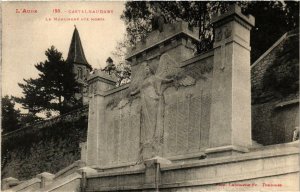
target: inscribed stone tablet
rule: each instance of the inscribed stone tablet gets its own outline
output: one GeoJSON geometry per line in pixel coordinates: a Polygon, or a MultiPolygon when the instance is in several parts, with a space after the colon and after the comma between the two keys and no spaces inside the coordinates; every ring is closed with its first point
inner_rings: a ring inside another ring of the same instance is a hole
{"type": "Polygon", "coordinates": [[[134,162],[132,161],[137,161],[140,149],[140,107],[138,103],[139,102],[133,102],[131,106],[131,113],[130,120],[131,125],[130,130],[131,128],[130,140],[131,142],[130,147],[131,149],[129,155],[130,153],[130,157],[129,161],[134,162]]]}
{"type": "Polygon", "coordinates": [[[200,144],[201,148],[205,148],[208,147],[209,137],[210,119],[210,115],[211,99],[211,95],[209,94],[203,94],[202,98],[201,121],[201,133],[200,144]]]}
{"type": "Polygon", "coordinates": [[[165,108],[165,123],[164,128],[165,126],[166,144],[166,150],[165,148],[166,155],[172,155],[176,153],[176,119],[173,118],[176,117],[177,109],[177,104],[175,103],[165,108]]]}
{"type": "Polygon", "coordinates": [[[193,97],[195,98],[191,98],[189,112],[189,140],[188,138],[189,144],[189,149],[190,151],[194,151],[198,149],[200,145],[200,126],[201,108],[201,97],[193,97]]]}
{"type": "Polygon", "coordinates": [[[114,157],[113,161],[116,163],[118,162],[119,150],[120,145],[119,140],[120,129],[119,122],[119,118],[114,118],[113,122],[113,126],[112,128],[114,131],[114,135],[113,142],[114,140],[113,147],[113,157],[114,157]]]}
{"type": "Polygon", "coordinates": [[[185,101],[178,102],[177,115],[176,122],[177,120],[177,151],[182,154],[184,152],[188,149],[188,102],[187,100],[183,100],[185,101]]]}

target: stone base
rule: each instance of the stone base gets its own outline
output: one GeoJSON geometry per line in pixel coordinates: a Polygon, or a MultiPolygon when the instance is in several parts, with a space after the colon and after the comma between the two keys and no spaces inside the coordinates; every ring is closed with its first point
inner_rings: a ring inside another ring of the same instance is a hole
{"type": "Polygon", "coordinates": [[[154,157],[150,159],[144,160],[144,164],[147,165],[156,163],[157,164],[171,164],[172,162],[170,160],[157,156],[155,157],[154,157]]]}
{"type": "Polygon", "coordinates": [[[227,146],[223,146],[219,147],[211,148],[206,149],[205,152],[207,154],[207,158],[211,158],[227,156],[235,155],[237,154],[249,152],[249,149],[245,147],[237,146],[233,145],[229,145],[227,146]]]}
{"type": "MultiPolygon", "coordinates": [[[[98,173],[87,178],[87,185],[85,191],[99,191],[122,192],[134,191],[139,192],[152,192],[157,191],[164,192],[187,191],[222,191],[226,192],[241,191],[262,191],[266,192],[279,191],[299,191],[299,165],[295,162],[299,162],[299,147],[289,144],[278,144],[280,145],[264,146],[258,149],[242,155],[234,155],[225,157],[197,160],[188,163],[184,162],[171,163],[166,159],[157,157],[145,161],[145,167],[138,170],[130,171],[114,171],[98,173]],[[264,187],[263,183],[281,184],[283,187],[264,187]],[[237,186],[241,184],[249,184],[252,186],[237,186]],[[237,184],[234,188],[232,184],[237,184]]],[[[231,146],[231,152],[233,151],[231,146]]]]}
{"type": "Polygon", "coordinates": [[[155,189],[155,191],[158,191],[158,185],[159,187],[161,180],[161,176],[160,167],[161,165],[165,165],[172,164],[170,163],[172,162],[167,159],[157,156],[155,157],[144,161],[145,167],[146,168],[145,171],[144,183],[143,187],[146,188],[151,189],[155,189]]]}

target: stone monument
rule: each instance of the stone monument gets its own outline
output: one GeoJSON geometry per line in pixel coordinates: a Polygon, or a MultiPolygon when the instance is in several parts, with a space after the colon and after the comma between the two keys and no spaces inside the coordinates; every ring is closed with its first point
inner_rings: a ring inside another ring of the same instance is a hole
{"type": "MultiPolygon", "coordinates": [[[[52,182],[44,191],[125,191],[229,191],[235,190],[244,191],[254,190],[273,191],[299,191],[299,142],[295,142],[271,146],[251,146],[250,59],[250,30],[254,23],[254,17],[243,15],[237,5],[230,7],[227,13],[214,17],[213,21],[215,34],[214,48],[210,51],[194,56],[194,44],[199,43],[197,29],[190,30],[187,23],[181,22],[161,25],[149,34],[147,38],[128,50],[127,60],[131,63],[133,76],[130,84],[115,87],[116,81],[109,75],[99,70],[89,77],[89,114],[87,143],[81,145],[82,156],[80,164],[88,165],[74,171],[74,167],[79,167],[72,165],[56,174],[54,178],[49,174],[42,174],[33,180],[21,185],[26,186],[34,185],[45,186],[52,182]]],[[[9,177],[4,183],[4,187],[8,188],[19,181],[9,177]]]]}
{"type": "Polygon", "coordinates": [[[187,23],[182,21],[172,24],[164,24],[163,28],[151,32],[145,40],[137,43],[135,47],[128,49],[127,60],[131,62],[132,68],[132,80],[130,84],[118,88],[114,88],[115,83],[110,76],[99,71],[89,79],[91,93],[89,119],[87,150],[87,164],[101,168],[122,167],[137,165],[147,160],[158,156],[165,159],[176,161],[190,159],[199,159],[205,156],[212,157],[222,155],[231,155],[237,152],[247,152],[247,147],[251,146],[250,85],[250,30],[254,23],[254,18],[244,16],[239,7],[233,6],[226,14],[214,18],[215,38],[214,49],[204,54],[194,57],[194,44],[199,43],[198,34],[198,29],[190,30],[187,23]]]}

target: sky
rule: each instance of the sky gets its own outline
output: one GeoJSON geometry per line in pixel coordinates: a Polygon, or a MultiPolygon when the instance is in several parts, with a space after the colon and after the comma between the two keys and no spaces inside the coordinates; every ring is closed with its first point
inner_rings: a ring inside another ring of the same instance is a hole
{"type": "Polygon", "coordinates": [[[2,6],[2,79],[2,95],[22,96],[22,90],[18,85],[23,79],[34,78],[38,76],[38,72],[33,65],[46,60],[45,51],[53,44],[63,55],[66,60],[75,24],[78,29],[87,61],[95,68],[105,67],[105,60],[110,56],[112,57],[112,51],[114,51],[118,41],[121,41],[126,30],[124,23],[120,18],[124,7],[124,2],[4,2],[2,6]],[[79,21],[53,20],[57,18],[69,19],[72,18],[79,19],[79,21]],[[112,10],[112,13],[103,13],[104,10],[112,10]],[[97,11],[102,13],[92,13],[97,11]]]}

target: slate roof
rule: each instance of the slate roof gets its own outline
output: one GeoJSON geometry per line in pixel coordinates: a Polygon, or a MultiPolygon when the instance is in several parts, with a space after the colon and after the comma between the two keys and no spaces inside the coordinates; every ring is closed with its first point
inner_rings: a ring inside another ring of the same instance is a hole
{"type": "Polygon", "coordinates": [[[79,33],[76,27],[75,27],[72,38],[68,54],[67,61],[70,62],[78,64],[82,64],[85,65],[91,69],[91,67],[87,61],[85,56],[84,52],[80,38],[79,33]]]}

